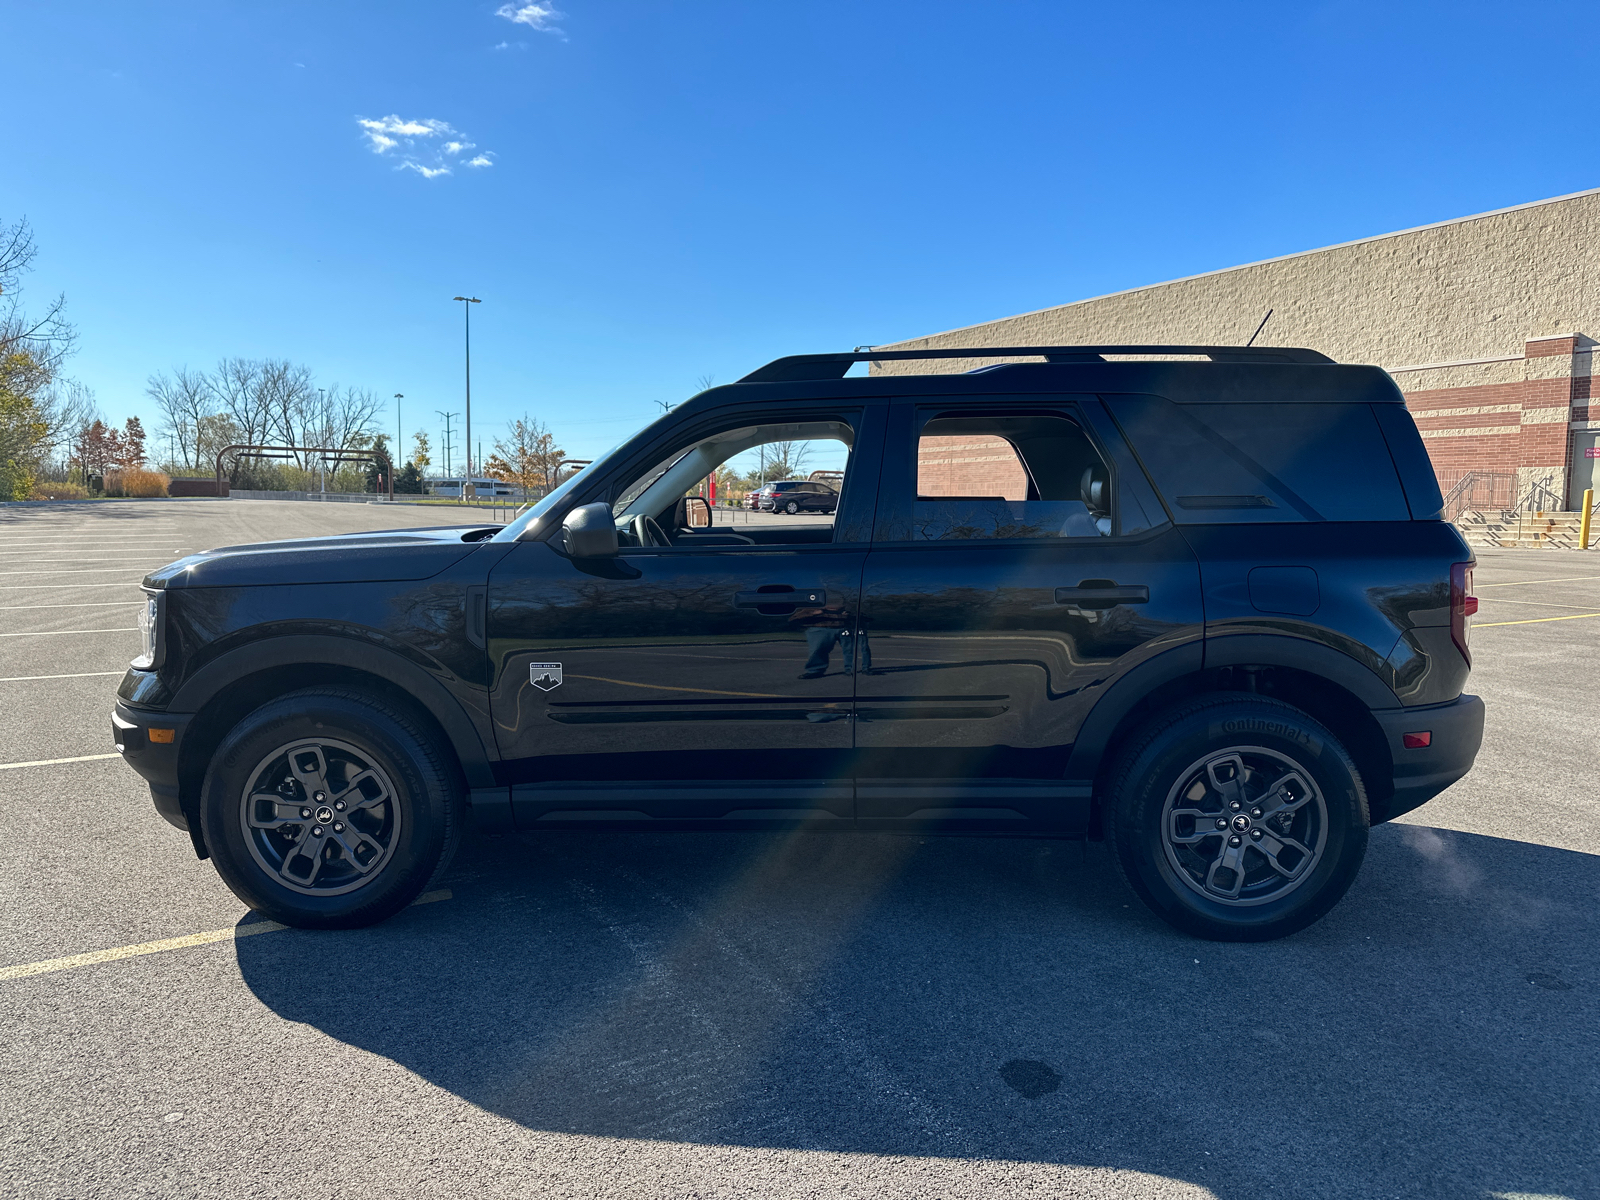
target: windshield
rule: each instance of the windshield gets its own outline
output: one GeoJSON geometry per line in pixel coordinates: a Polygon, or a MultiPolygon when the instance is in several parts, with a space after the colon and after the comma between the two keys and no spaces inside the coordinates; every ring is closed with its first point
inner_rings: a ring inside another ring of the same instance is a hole
{"type": "Polygon", "coordinates": [[[490,541],[515,541],[525,534],[538,528],[544,516],[553,509],[559,507],[580,482],[591,478],[608,464],[610,460],[630,438],[616,445],[590,464],[570,476],[513,521],[495,534],[490,541]]]}

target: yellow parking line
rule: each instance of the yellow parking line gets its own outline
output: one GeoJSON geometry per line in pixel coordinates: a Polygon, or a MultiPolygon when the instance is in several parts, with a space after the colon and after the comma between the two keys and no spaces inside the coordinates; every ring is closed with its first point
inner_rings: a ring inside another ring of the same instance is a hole
{"type": "MultiPolygon", "coordinates": [[[[0,981],[25,978],[48,973],[241,938],[258,934],[280,931],[290,927],[264,920],[258,923],[215,930],[0,968],[0,981]]],[[[412,906],[452,899],[450,889],[440,889],[421,895],[412,906]]]]}
{"type": "Polygon", "coordinates": [[[1472,628],[1479,629],[1493,627],[1578,619],[1600,616],[1600,612],[1589,612],[1562,616],[1487,623],[1481,624],[1474,622],[1472,628]]]}
{"type": "Polygon", "coordinates": [[[6,763],[0,763],[0,770],[13,769],[109,759],[122,757],[119,753],[112,752],[92,755],[56,759],[6,763]]]}
{"type": "Polygon", "coordinates": [[[1514,586],[1526,586],[1547,583],[1600,579],[1600,575],[1587,575],[1585,576],[1563,577],[1524,581],[1512,581],[1497,583],[1487,583],[1477,584],[1474,590],[1478,591],[1488,588],[1514,586]]]}

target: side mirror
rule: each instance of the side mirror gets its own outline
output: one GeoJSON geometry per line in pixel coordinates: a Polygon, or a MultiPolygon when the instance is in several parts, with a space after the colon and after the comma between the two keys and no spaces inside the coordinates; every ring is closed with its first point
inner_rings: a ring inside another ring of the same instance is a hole
{"type": "Polygon", "coordinates": [[[562,538],[564,551],[574,559],[608,558],[618,556],[619,542],[610,504],[597,502],[577,507],[569,512],[563,522],[562,538]]]}
{"type": "Polygon", "coordinates": [[[705,498],[698,496],[690,496],[680,500],[679,528],[709,528],[712,524],[712,512],[710,504],[705,498]]]}

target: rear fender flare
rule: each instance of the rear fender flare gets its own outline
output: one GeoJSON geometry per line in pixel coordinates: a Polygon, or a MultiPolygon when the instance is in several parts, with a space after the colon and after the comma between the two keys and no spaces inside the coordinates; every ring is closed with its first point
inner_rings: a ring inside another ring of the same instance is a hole
{"type": "Polygon", "coordinates": [[[1230,666],[1258,666],[1290,668],[1328,680],[1352,694],[1370,710],[1400,708],[1402,703],[1392,690],[1372,669],[1336,649],[1307,639],[1267,635],[1238,635],[1207,639],[1170,650],[1135,667],[1105,692],[1081,727],[1067,765],[1067,780],[1094,781],[1104,763],[1105,756],[1131,711],[1159,688],[1187,676],[1195,676],[1198,685],[1203,671],[1230,666]]]}

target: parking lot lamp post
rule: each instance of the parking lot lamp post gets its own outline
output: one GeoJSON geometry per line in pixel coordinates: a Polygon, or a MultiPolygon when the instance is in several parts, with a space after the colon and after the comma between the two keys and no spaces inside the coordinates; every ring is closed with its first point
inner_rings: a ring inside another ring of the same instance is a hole
{"type": "MultiPolygon", "coordinates": [[[[470,392],[470,304],[481,303],[480,298],[457,296],[452,299],[464,303],[465,325],[465,431],[466,453],[466,478],[469,484],[472,476],[472,456],[470,392]]],[[[463,485],[463,497],[467,494],[463,485]]]]}
{"type": "Polygon", "coordinates": [[[396,401],[397,413],[397,428],[396,455],[403,455],[403,430],[401,418],[401,402],[404,397],[402,393],[397,393],[393,395],[396,401]]]}
{"type": "MultiPolygon", "coordinates": [[[[324,456],[319,463],[320,489],[322,493],[326,494],[326,460],[324,456]]],[[[326,415],[325,389],[318,388],[320,404],[319,415],[326,415]]]]}

